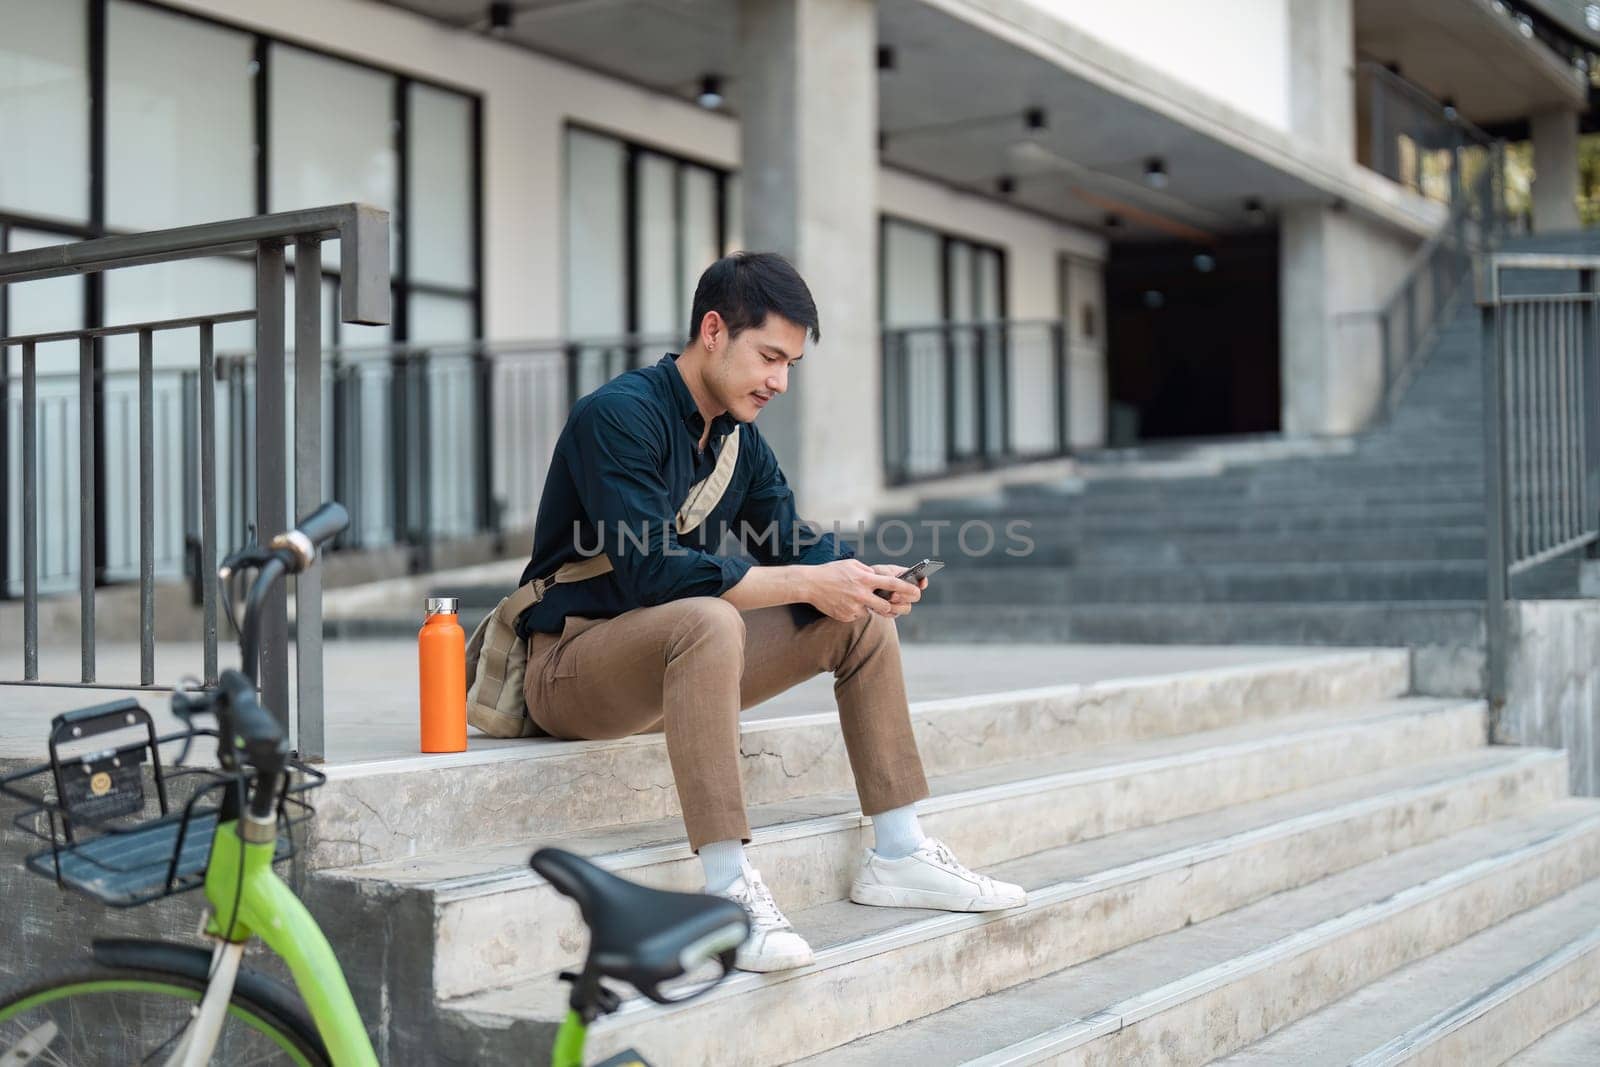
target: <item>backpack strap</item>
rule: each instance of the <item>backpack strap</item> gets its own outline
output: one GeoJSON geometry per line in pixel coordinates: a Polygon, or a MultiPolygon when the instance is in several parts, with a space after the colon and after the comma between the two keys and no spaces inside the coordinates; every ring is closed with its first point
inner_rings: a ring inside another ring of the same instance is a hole
{"type": "MultiPolygon", "coordinates": [[[[740,426],[736,425],[724,438],[713,472],[705,479],[691,487],[676,516],[675,526],[680,535],[688,533],[699,527],[720,502],[732,480],[740,449],[740,426]]],[[[522,586],[503,601],[500,610],[506,620],[512,622],[531,606],[542,600],[551,585],[583,581],[608,573],[613,569],[612,561],[604,553],[565,563],[550,578],[536,579],[522,586]]]]}

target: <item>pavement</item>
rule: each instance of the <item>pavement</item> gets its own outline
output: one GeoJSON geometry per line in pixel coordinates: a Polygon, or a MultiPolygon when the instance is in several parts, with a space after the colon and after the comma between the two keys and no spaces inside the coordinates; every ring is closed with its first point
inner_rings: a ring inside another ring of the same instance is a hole
{"type": "MultiPolygon", "coordinates": [[[[908,643],[902,647],[909,698],[914,702],[1056,685],[1158,676],[1315,657],[1321,650],[1302,648],[1022,644],[908,643]]],[[[331,641],[325,647],[325,698],[328,763],[342,763],[414,756],[417,752],[418,679],[415,641],[404,639],[331,641]]],[[[133,695],[155,716],[159,730],[176,729],[165,691],[59,686],[0,685],[0,757],[43,757],[49,718],[62,711],[133,695]]],[[[745,713],[746,721],[834,710],[830,676],[822,674],[745,713]]],[[[156,677],[165,683],[200,670],[202,651],[199,644],[167,642],[156,647],[156,677]]],[[[97,650],[97,677],[116,682],[138,677],[138,644],[100,641],[97,650]]],[[[79,677],[79,655],[75,647],[41,649],[41,677],[69,682],[79,677]]],[[[16,679],[22,676],[21,645],[0,637],[0,679],[16,679]]],[[[469,730],[470,749],[515,745],[523,742],[492,739],[469,730]]],[[[223,646],[222,664],[237,663],[237,650],[223,646]]]]}

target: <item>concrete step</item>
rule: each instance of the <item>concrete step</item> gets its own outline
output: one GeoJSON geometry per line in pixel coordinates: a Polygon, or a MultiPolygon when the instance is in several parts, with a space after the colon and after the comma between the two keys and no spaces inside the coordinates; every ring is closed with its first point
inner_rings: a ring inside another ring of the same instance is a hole
{"type": "MultiPolygon", "coordinates": [[[[1029,887],[1027,907],[993,915],[932,915],[836,904],[791,915],[818,948],[816,965],[777,976],[738,975],[699,1000],[664,1008],[635,1000],[591,1030],[592,1049],[600,1056],[630,1044],[649,1057],[691,1063],[768,1064],[826,1052],[828,1063],[956,1063],[1002,1047],[988,1062],[1018,1062],[1021,1043],[1059,1062],[1082,1052],[1117,1061],[1199,1062],[1259,1037],[1265,1020],[1288,1021],[1376,977],[1600,874],[1600,802],[1567,800],[1345,868],[1332,837],[1296,840],[1281,826],[1107,867],[1090,844],[1046,853],[997,868],[999,874],[1029,887]],[[927,1039],[922,1021],[980,1006],[985,1023],[927,1039]],[[1259,997],[1275,1002],[1267,1013],[1248,1010],[1259,997]]],[[[497,1049],[540,1048],[565,1014],[564,996],[549,977],[449,1003],[444,1022],[462,1036],[451,1045],[486,1063],[497,1049]]]]}
{"type": "MultiPolygon", "coordinates": [[[[1360,797],[1432,783],[1427,805],[1462,802],[1470,812],[1503,803],[1543,804],[1565,793],[1566,765],[1559,752],[1485,749],[1485,713],[1478,703],[1410,699],[1377,705],[1326,709],[1187,735],[1119,745],[934,778],[932,799],[918,806],[922,824],[972,865],[986,867],[1067,845],[1322,786],[1306,803],[1331,803],[1330,796],[1360,797]],[[1365,788],[1348,784],[1365,775],[1365,788]]],[[[439,995],[453,998],[574,964],[583,932],[569,904],[527,867],[528,844],[469,849],[322,873],[325,894],[344,893],[347,909],[374,902],[432,916],[431,970],[439,995]]],[[[804,910],[844,899],[861,850],[871,844],[870,824],[850,792],[754,808],[750,856],[790,910],[804,910]]],[[[643,883],[688,891],[701,887],[701,867],[684,842],[681,820],[673,819],[539,841],[576,851],[643,883]]]]}
{"type": "Polygon", "coordinates": [[[1035,566],[992,567],[975,560],[944,569],[923,594],[923,606],[1033,603],[1102,604],[1195,602],[1418,601],[1481,599],[1486,590],[1485,566],[1481,561],[1463,561],[1224,563],[1145,566],[1099,564],[1085,567],[1035,566]]]}
{"type": "Polygon", "coordinates": [[[1483,526],[1483,507],[1466,505],[1394,504],[1371,509],[1334,502],[1320,507],[1308,504],[1291,508],[1244,509],[1220,505],[1123,514],[1076,510],[1067,501],[1051,507],[1005,501],[930,506],[899,521],[915,524],[928,520],[953,522],[986,521],[995,527],[995,539],[1004,541],[1007,522],[1028,522],[1041,527],[1050,526],[1080,536],[1113,537],[1165,531],[1175,536],[1190,534],[1243,535],[1270,533],[1292,537],[1321,532],[1357,532],[1365,530],[1427,531],[1439,526],[1483,526]]]}
{"type": "MultiPolygon", "coordinates": [[[[1211,911],[1208,885],[1198,885],[1183,896],[1190,924],[1076,965],[1070,962],[1106,923],[1100,915],[1063,916],[1050,933],[1037,933],[1053,963],[1068,962],[1047,975],[827,1052],[810,1063],[837,1065],[900,1062],[933,1064],[1152,1063],[1179,1065],[1207,1063],[1255,1041],[1418,959],[1424,958],[1600,876],[1600,801],[1565,799],[1531,814],[1515,816],[1393,854],[1232,910],[1211,911]]],[[[963,975],[1014,949],[996,936],[952,968],[963,975]]],[[[640,1012],[655,1019],[669,1012],[640,1012]]]]}
{"type": "MultiPolygon", "coordinates": [[[[1348,536],[1289,539],[1267,536],[1243,538],[1196,538],[1181,540],[1153,536],[1115,541],[1052,542],[1033,532],[1036,547],[1031,560],[1036,563],[1187,563],[1198,564],[1252,562],[1267,564],[1354,561],[1483,561],[1486,549],[1485,537],[1480,530],[1443,528],[1418,537],[1373,530],[1348,536]]],[[[1014,561],[1002,553],[983,559],[984,564],[1012,565],[1014,561]]]]}
{"type": "Polygon", "coordinates": [[[1411,650],[1414,683],[1418,692],[1449,694],[1482,693],[1483,607],[1478,602],[1388,603],[1327,602],[1218,604],[1192,602],[1157,604],[1002,604],[921,605],[898,622],[903,641],[1038,641],[1152,644],[1229,644],[1341,646],[1370,645],[1404,646],[1411,650]]]}
{"type": "MultiPolygon", "coordinates": [[[[1220,1062],[1231,1067],[1263,1067],[1290,1062],[1307,1065],[1390,1067],[1404,1063],[1498,1064],[1600,1002],[1600,932],[1594,919],[1600,912],[1600,880],[1595,880],[1378,981],[1220,1062]]],[[[1592,1057],[1600,1053],[1599,1044],[1589,1050],[1592,1057]]]]}
{"type": "MultiPolygon", "coordinates": [[[[1137,511],[1143,509],[1229,502],[1244,506],[1284,506],[1328,502],[1329,485],[1319,484],[1314,475],[1301,479],[1270,481],[1259,479],[1231,481],[1213,480],[1192,484],[1142,485],[1132,487],[1095,485],[1087,488],[1070,484],[1033,484],[1011,487],[1005,495],[1015,501],[1075,502],[1083,508],[1104,511],[1137,511]]],[[[1482,502],[1484,494],[1482,479],[1450,483],[1381,483],[1344,487],[1339,495],[1340,502],[1371,507],[1384,503],[1426,500],[1437,503],[1482,502]]]]}
{"type": "Polygon", "coordinates": [[[1541,1040],[1506,1062],[1513,1067],[1592,1067],[1596,1060],[1596,1050],[1600,1048],[1600,1008],[1594,1008],[1551,1033],[1541,1040]]]}
{"type": "MultiPolygon", "coordinates": [[[[316,799],[319,815],[306,851],[312,868],[343,867],[473,845],[539,840],[552,835],[667,818],[680,811],[662,735],[646,734],[613,741],[578,742],[530,739],[524,743],[451,754],[333,765],[316,799]]],[[[1274,663],[1181,673],[1154,678],[1066,685],[913,703],[912,716],[927,773],[936,776],[1072,752],[1088,745],[1170,736],[1286,714],[1297,709],[1383,700],[1410,691],[1409,662],[1405,652],[1368,650],[1348,653],[1324,652],[1274,663]]],[[[742,771],[749,804],[777,803],[854,788],[835,712],[750,721],[742,726],[742,771]]]]}

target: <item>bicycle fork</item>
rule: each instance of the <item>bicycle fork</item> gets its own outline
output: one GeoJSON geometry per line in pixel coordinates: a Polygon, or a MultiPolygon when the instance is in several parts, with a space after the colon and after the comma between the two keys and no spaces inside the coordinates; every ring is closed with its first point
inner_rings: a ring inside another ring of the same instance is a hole
{"type": "Polygon", "coordinates": [[[246,945],[243,941],[234,943],[223,941],[215,949],[207,988],[178,1046],[166,1062],[165,1067],[205,1067],[216,1045],[231,999],[246,945]]]}

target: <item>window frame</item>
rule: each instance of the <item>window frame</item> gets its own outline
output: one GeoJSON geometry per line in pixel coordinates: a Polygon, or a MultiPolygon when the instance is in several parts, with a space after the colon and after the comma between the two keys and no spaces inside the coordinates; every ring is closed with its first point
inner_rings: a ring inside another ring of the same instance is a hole
{"type": "MultiPolygon", "coordinates": [[[[626,338],[638,338],[641,316],[641,300],[639,283],[640,251],[638,230],[641,192],[639,178],[641,159],[648,154],[662,158],[673,164],[673,264],[675,292],[687,293],[689,280],[684,275],[685,167],[691,167],[710,172],[714,180],[716,241],[720,254],[727,254],[732,221],[728,218],[730,181],[739,175],[734,169],[669,148],[631,138],[616,131],[568,117],[562,126],[563,183],[566,179],[570,134],[574,131],[616,143],[623,149],[623,216],[624,242],[623,255],[624,293],[623,322],[626,338]]],[[[564,185],[562,196],[562,265],[564,285],[572,285],[572,279],[567,277],[569,228],[570,195],[564,185]]],[[[583,340],[571,337],[568,301],[564,294],[561,312],[563,331],[571,340],[583,340]]],[[[682,332],[682,322],[674,326],[674,332],[682,332]]]]}
{"type": "MultiPolygon", "coordinates": [[[[253,202],[256,214],[269,214],[271,87],[270,55],[274,46],[288,47],[381,74],[393,80],[394,103],[392,117],[398,176],[396,195],[400,216],[392,232],[399,246],[391,279],[391,337],[396,346],[409,339],[409,297],[414,293],[471,301],[474,341],[483,338],[485,319],[484,282],[484,101],[482,92],[375,63],[298,37],[269,33],[203,13],[177,8],[155,0],[114,0],[252,38],[256,70],[250,92],[253,96],[255,160],[253,202]],[[474,280],[467,288],[411,280],[410,259],[409,90],[413,84],[464,97],[470,102],[470,252],[474,280]]],[[[0,207],[0,239],[9,240],[9,230],[20,228],[85,240],[134,232],[106,225],[108,177],[108,25],[111,0],[78,0],[85,18],[89,96],[89,184],[88,221],[82,224],[0,207]]],[[[106,412],[103,385],[97,385],[94,401],[95,507],[100,514],[106,514],[106,412]]],[[[104,274],[83,275],[83,329],[106,326],[104,274]]],[[[8,440],[7,407],[10,374],[9,349],[0,352],[0,441],[8,440]]],[[[96,524],[95,586],[105,585],[108,553],[106,524],[96,524]]],[[[0,600],[10,578],[5,572],[10,520],[0,507],[0,600]]],[[[8,336],[11,292],[0,286],[0,336],[8,336]]],[[[103,383],[104,344],[94,341],[94,374],[103,383]]],[[[0,501],[7,499],[9,467],[0,462],[0,501]]],[[[342,343],[344,329],[335,316],[333,345],[342,343]]],[[[338,272],[324,265],[321,280],[338,282],[338,272]]],[[[69,0],[60,0],[59,9],[67,9],[69,0]]]]}

